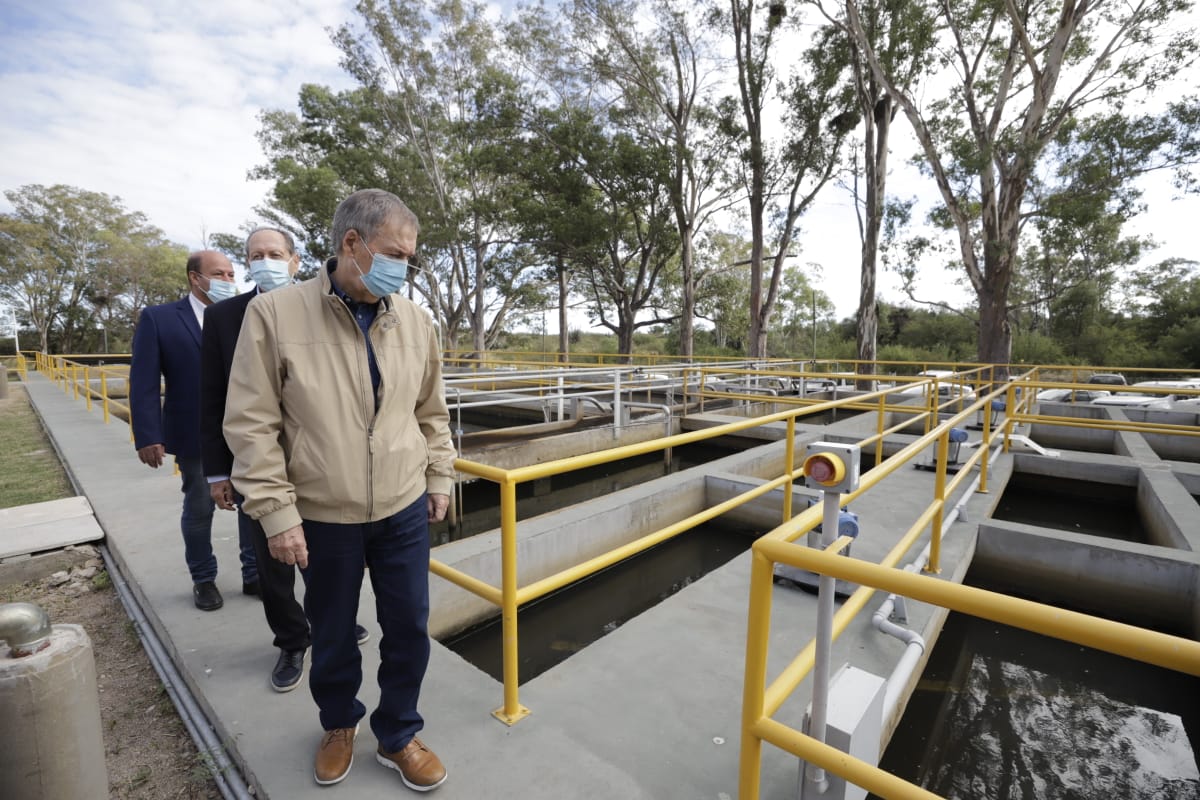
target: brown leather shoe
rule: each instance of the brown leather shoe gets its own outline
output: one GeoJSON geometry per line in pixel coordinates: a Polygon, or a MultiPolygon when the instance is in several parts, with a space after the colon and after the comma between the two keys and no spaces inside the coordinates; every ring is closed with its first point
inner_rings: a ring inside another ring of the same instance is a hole
{"type": "Polygon", "coordinates": [[[341,728],[328,731],[324,734],[316,754],[314,776],[316,783],[323,785],[336,784],[345,778],[352,766],[354,743],[358,728],[357,724],[354,728],[341,728]]]}
{"type": "Polygon", "coordinates": [[[413,790],[423,792],[435,789],[445,781],[447,772],[437,756],[422,743],[418,738],[414,737],[407,745],[398,752],[390,754],[383,751],[382,746],[377,751],[376,758],[382,765],[400,772],[404,784],[413,790]]]}

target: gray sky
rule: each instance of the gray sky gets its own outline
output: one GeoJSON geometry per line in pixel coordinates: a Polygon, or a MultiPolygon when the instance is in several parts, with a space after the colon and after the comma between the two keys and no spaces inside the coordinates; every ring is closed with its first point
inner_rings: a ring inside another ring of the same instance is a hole
{"type": "MultiPolygon", "coordinates": [[[[142,2],[114,0],[4,0],[0,14],[0,190],[32,183],[63,183],[119,196],[129,210],[141,211],[171,239],[192,248],[199,247],[204,232],[235,232],[265,195],[267,184],[246,179],[247,170],[265,161],[256,138],[258,112],[265,108],[293,108],[302,82],[349,87],[326,30],[353,15],[351,0],[231,0],[142,2]]],[[[848,194],[832,187],[802,223],[800,264],[817,263],[823,268],[815,282],[834,300],[839,318],[855,313],[858,291],[858,233],[848,194]]],[[[1158,181],[1147,196],[1150,212],[1134,221],[1131,230],[1151,234],[1164,245],[1151,256],[1153,262],[1170,256],[1197,257],[1191,226],[1200,216],[1200,198],[1177,200],[1165,181],[1158,181]]],[[[898,119],[890,189],[901,195],[933,196],[932,186],[907,165],[907,125],[898,119]]],[[[922,272],[921,291],[926,298],[965,303],[971,295],[953,282],[961,276],[930,265],[922,272]]],[[[902,300],[894,275],[880,273],[879,296],[892,303],[902,300]]],[[[12,207],[0,196],[0,211],[12,207]]]]}

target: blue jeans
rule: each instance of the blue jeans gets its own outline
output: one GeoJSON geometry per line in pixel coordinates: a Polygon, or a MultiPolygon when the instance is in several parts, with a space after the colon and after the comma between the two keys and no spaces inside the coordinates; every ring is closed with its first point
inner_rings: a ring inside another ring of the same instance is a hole
{"type": "MultiPolygon", "coordinates": [[[[181,530],[184,542],[186,563],[193,583],[215,580],[218,570],[217,561],[211,545],[211,532],[214,506],[200,457],[176,457],[182,480],[183,504],[181,518],[181,530]]],[[[239,527],[239,552],[244,583],[257,580],[257,567],[252,538],[239,527]]]]}
{"type": "Polygon", "coordinates": [[[356,695],[362,681],[361,656],[355,640],[356,617],[365,561],[376,599],[376,615],[382,631],[379,673],[380,703],[369,719],[372,730],[385,752],[400,751],[424,725],[416,706],[431,650],[427,629],[429,606],[428,572],[430,553],[426,495],[391,517],[372,523],[342,524],[303,521],[308,551],[308,568],[301,570],[306,586],[304,606],[311,627],[312,647],[309,689],[319,709],[323,730],[354,727],[367,711],[356,695]]]}

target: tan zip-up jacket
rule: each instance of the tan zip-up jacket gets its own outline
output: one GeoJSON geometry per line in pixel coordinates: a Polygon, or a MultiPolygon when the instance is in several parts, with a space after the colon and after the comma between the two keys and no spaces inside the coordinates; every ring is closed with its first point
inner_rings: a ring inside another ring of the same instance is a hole
{"type": "Polygon", "coordinates": [[[410,505],[424,492],[449,495],[454,481],[454,453],[443,392],[440,353],[433,323],[426,311],[396,294],[384,299],[369,332],[380,374],[379,407],[376,411],[364,337],[351,311],[332,290],[327,268],[314,279],[260,295],[249,304],[232,363],[223,429],[234,458],[231,481],[244,498],[243,511],[261,522],[268,538],[309,520],[346,524],[380,520],[410,505]]]}

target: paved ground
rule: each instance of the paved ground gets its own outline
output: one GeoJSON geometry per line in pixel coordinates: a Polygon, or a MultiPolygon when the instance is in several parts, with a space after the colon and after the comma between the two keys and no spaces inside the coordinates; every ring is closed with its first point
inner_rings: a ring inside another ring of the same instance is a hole
{"type": "MultiPolygon", "coordinates": [[[[520,698],[533,714],[510,729],[488,713],[501,703],[501,685],[435,641],[421,704],[428,725],[421,737],[442,757],[451,775],[435,795],[443,800],[604,798],[639,800],[736,797],[749,557],[747,553],[523,686],[520,698]]],[[[408,794],[396,775],[373,762],[374,740],[365,724],[356,745],[356,765],[342,785],[324,789],[312,783],[312,755],[320,736],[315,707],[305,689],[282,695],[271,692],[266,678],[276,656],[258,601],[240,595],[234,515],[219,512],[213,535],[222,570],[217,582],[226,597],[225,608],[209,614],[194,609],[178,531],[179,481],[168,469],[150,470],[137,461],[125,424],[109,424],[40,375],[29,373],[28,393],[105,533],[107,542],[183,675],[260,797],[297,799],[336,796],[379,798],[408,794]]],[[[904,531],[931,495],[933,474],[905,468],[883,494],[856,502],[864,531],[854,555],[877,559],[904,531]]],[[[815,596],[777,585],[772,618],[771,675],[776,674],[814,634],[815,596]]],[[[874,632],[865,613],[835,645],[834,667],[847,660],[886,677],[904,645],[874,632]]],[[[764,756],[763,797],[795,797],[796,765],[794,758],[768,746],[764,756]]],[[[378,664],[378,628],[368,610],[374,608],[369,586],[364,588],[360,618],[374,637],[364,649],[364,686],[360,697],[369,709],[378,697],[372,679],[378,664]]],[[[944,576],[953,577],[973,548],[975,524],[958,522],[943,549],[944,576]]],[[[810,691],[803,686],[776,718],[797,727],[810,691]]],[[[968,519],[979,520],[996,494],[977,496],[968,507],[968,519]]],[[[930,609],[910,608],[912,626],[923,630],[934,616],[930,609]]]]}

